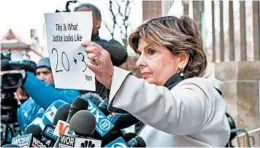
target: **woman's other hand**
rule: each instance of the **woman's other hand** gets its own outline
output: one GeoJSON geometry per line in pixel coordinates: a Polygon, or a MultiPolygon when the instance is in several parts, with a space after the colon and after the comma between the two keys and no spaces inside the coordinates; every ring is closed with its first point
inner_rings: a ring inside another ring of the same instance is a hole
{"type": "Polygon", "coordinates": [[[110,88],[112,81],[113,72],[114,70],[112,62],[109,53],[99,45],[93,42],[87,42],[82,44],[82,46],[86,48],[86,52],[89,60],[88,66],[90,70],[94,72],[97,80],[108,88],[110,88]]]}

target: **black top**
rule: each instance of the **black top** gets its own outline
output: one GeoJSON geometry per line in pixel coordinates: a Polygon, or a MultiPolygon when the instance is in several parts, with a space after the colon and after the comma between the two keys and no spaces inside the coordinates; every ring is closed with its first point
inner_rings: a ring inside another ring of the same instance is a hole
{"type": "Polygon", "coordinates": [[[119,66],[123,64],[127,59],[128,55],[126,50],[120,43],[113,39],[109,41],[107,40],[101,39],[99,36],[99,32],[97,31],[96,33],[92,33],[92,35],[91,40],[96,43],[100,45],[106,50],[110,53],[111,59],[114,66],[119,66]]]}

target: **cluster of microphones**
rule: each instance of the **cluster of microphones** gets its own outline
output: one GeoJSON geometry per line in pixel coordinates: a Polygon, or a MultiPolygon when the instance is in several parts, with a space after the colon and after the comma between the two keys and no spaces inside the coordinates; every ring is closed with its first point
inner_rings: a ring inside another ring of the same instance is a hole
{"type": "Polygon", "coordinates": [[[48,107],[41,118],[36,118],[25,130],[25,134],[12,138],[11,144],[6,144],[1,147],[81,147],[125,147],[147,147],[143,139],[134,133],[118,134],[111,134],[116,122],[120,118],[120,114],[112,113],[107,110],[108,103],[108,99],[103,99],[99,96],[93,93],[88,93],[79,97],[71,104],[65,102],[60,100],[55,101],[48,107]]]}

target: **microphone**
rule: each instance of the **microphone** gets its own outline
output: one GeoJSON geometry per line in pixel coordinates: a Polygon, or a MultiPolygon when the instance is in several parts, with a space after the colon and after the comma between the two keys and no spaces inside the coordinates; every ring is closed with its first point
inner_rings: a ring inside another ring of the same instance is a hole
{"type": "Polygon", "coordinates": [[[45,129],[43,128],[48,124],[53,126],[53,120],[56,113],[59,107],[60,107],[65,104],[67,103],[61,100],[57,100],[51,104],[46,110],[43,115],[42,118],[37,117],[37,118],[32,121],[28,126],[28,127],[32,125],[37,125],[41,127],[41,129],[45,129]]]}
{"type": "Polygon", "coordinates": [[[99,95],[95,93],[90,93],[92,92],[84,94],[83,93],[82,98],[85,98],[87,100],[88,98],[91,99],[92,102],[97,106],[98,106],[101,111],[107,116],[109,113],[109,111],[107,109],[108,104],[108,100],[106,99],[104,99],[99,95]]]}
{"type": "Polygon", "coordinates": [[[44,148],[49,147],[41,141],[34,137],[33,134],[24,134],[26,135],[16,136],[18,137],[13,137],[11,144],[14,145],[16,145],[20,147],[42,147],[44,148]]]}
{"type": "Polygon", "coordinates": [[[70,107],[72,105],[68,104],[65,104],[61,106],[58,110],[55,116],[54,117],[53,124],[56,125],[59,120],[66,121],[69,113],[70,107]]]}
{"type": "MultiPolygon", "coordinates": [[[[71,105],[69,104],[65,104],[61,106],[58,110],[54,118],[53,123],[56,126],[59,120],[64,121],[66,121],[68,116],[69,110],[71,105]]],[[[47,124],[44,129],[42,133],[43,137],[44,137],[51,140],[53,145],[54,145],[54,144],[58,138],[59,137],[59,133],[58,131],[60,130],[57,130],[56,135],[54,131],[55,131],[55,127],[52,126],[47,124]]],[[[61,124],[60,122],[58,126],[61,127],[62,122],[61,124]]],[[[65,128],[64,132],[66,130],[65,128]]]]}
{"type": "Polygon", "coordinates": [[[25,131],[25,134],[31,134],[35,137],[39,139],[40,137],[41,139],[41,135],[42,131],[41,127],[40,127],[37,125],[31,124],[33,125],[28,126],[25,131]]]}
{"type": "Polygon", "coordinates": [[[35,124],[28,126],[26,129],[25,134],[32,134],[33,137],[42,142],[49,147],[51,146],[52,142],[50,139],[46,139],[45,137],[42,137],[42,129],[37,125],[33,125],[35,124]]]}
{"type": "Polygon", "coordinates": [[[65,104],[68,104],[64,101],[60,100],[57,100],[54,102],[47,108],[42,117],[42,122],[44,125],[44,126],[48,124],[53,126],[54,115],[55,116],[57,112],[57,111],[59,108],[60,107],[65,104]]]}
{"type": "Polygon", "coordinates": [[[51,143],[48,145],[53,146],[56,141],[58,138],[58,136],[54,135],[54,127],[47,124],[44,128],[44,130],[42,132],[42,138],[44,138],[50,141],[49,143],[51,143]]]}
{"type": "Polygon", "coordinates": [[[75,113],[80,110],[84,110],[88,108],[88,103],[85,99],[78,97],[72,104],[69,111],[68,116],[66,121],[67,123],[71,121],[70,120],[75,113]]]}
{"type": "Polygon", "coordinates": [[[107,109],[108,107],[108,99],[101,99],[103,98],[99,95],[95,93],[90,93],[92,92],[88,93],[82,95],[80,96],[86,100],[90,99],[104,114],[113,124],[119,119],[120,115],[120,114],[109,113],[111,112],[107,109]]]}
{"type": "Polygon", "coordinates": [[[142,138],[138,136],[138,137],[133,138],[129,141],[127,143],[129,146],[134,147],[146,147],[146,144],[144,140],[142,139],[144,138],[142,138]]]}
{"type": "Polygon", "coordinates": [[[94,115],[96,119],[96,130],[98,134],[102,137],[108,133],[114,126],[115,125],[111,122],[111,118],[110,121],[103,112],[99,109],[98,105],[102,102],[102,98],[98,95],[93,93],[87,93],[83,95],[82,94],[82,99],[83,98],[88,101],[89,106],[88,107],[88,111],[94,115]],[[97,106],[96,103],[99,103],[97,106]]]}
{"type": "Polygon", "coordinates": [[[91,135],[93,134],[95,130],[96,122],[95,118],[92,114],[85,110],[80,110],[82,111],[79,111],[73,115],[69,123],[70,125],[70,130],[72,130],[74,131],[76,135],[75,136],[69,135],[61,135],[59,143],[60,148],[61,147],[100,147],[101,145],[101,141],[90,138],[91,135]]]}
{"type": "Polygon", "coordinates": [[[123,136],[116,139],[105,146],[105,148],[116,147],[146,147],[146,144],[144,140],[140,137],[133,133],[128,133],[124,135],[123,136]],[[127,141],[129,142],[126,142],[127,141]]]}
{"type": "Polygon", "coordinates": [[[136,137],[138,135],[134,133],[129,132],[131,133],[127,133],[122,136],[123,140],[126,141],[130,141],[131,139],[136,137]]]}
{"type": "Polygon", "coordinates": [[[98,106],[99,108],[106,116],[110,113],[107,108],[108,104],[108,100],[107,99],[103,99],[105,100],[102,100],[100,104],[98,106]]]}
{"type": "Polygon", "coordinates": [[[70,124],[70,130],[73,130],[77,135],[90,136],[94,133],[96,125],[96,121],[94,116],[92,114],[85,110],[80,110],[82,111],[78,111],[72,118],[69,124],[70,124]]]}
{"type": "MultiPolygon", "coordinates": [[[[82,110],[86,110],[88,107],[88,102],[85,100],[79,97],[80,98],[78,98],[74,101],[70,107],[69,112],[68,110],[68,115],[66,120],[67,122],[60,120],[58,120],[58,121],[55,128],[54,133],[57,136],[59,136],[66,133],[69,134],[73,134],[73,132],[68,130],[70,125],[68,124],[71,118],[77,111],[82,110]]],[[[57,114],[57,119],[59,118],[57,114]]],[[[65,115],[64,113],[63,115],[65,115]]]]}
{"type": "MultiPolygon", "coordinates": [[[[60,120],[58,120],[57,124],[54,130],[54,135],[58,136],[59,137],[64,134],[71,135],[73,134],[73,131],[69,130],[70,125],[68,124],[70,121],[72,117],[77,111],[82,110],[86,110],[88,107],[88,102],[84,99],[79,97],[75,99],[75,100],[70,107],[69,112],[68,110],[68,115],[66,120],[67,122],[60,120]]],[[[59,143],[60,139],[61,138],[58,138],[54,145],[54,147],[57,147],[59,143]]]]}
{"type": "Polygon", "coordinates": [[[139,120],[127,112],[121,109],[113,108],[110,109],[112,110],[116,110],[114,111],[119,113],[110,113],[107,108],[108,108],[108,100],[106,99],[102,99],[98,94],[92,93],[87,93],[82,95],[81,96],[81,97],[87,100],[89,99],[101,110],[114,125],[114,129],[121,129],[129,127],[139,122],[139,120]]]}

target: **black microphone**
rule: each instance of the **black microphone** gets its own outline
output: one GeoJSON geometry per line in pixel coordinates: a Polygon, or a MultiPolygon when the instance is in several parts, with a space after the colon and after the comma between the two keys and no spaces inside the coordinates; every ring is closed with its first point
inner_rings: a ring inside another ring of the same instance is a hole
{"type": "Polygon", "coordinates": [[[139,122],[139,120],[127,112],[123,110],[115,108],[112,108],[108,109],[108,100],[106,99],[102,99],[98,94],[94,93],[87,93],[80,96],[86,100],[90,99],[106,116],[110,113],[109,109],[116,111],[114,112],[118,112],[120,115],[120,117],[115,121],[117,122],[113,122],[114,126],[113,130],[118,130],[129,127],[139,122]]]}
{"type": "MultiPolygon", "coordinates": [[[[57,128],[61,126],[59,124],[61,124],[60,122],[57,122],[61,120],[62,121],[66,121],[68,117],[69,111],[71,107],[71,105],[69,104],[65,104],[61,106],[57,111],[55,115],[53,120],[53,124],[56,126],[57,125],[58,127],[57,128]],[[58,126],[57,124],[57,123],[59,123],[58,126]]],[[[60,136],[55,135],[54,131],[55,129],[55,128],[49,125],[46,125],[42,133],[42,135],[46,138],[51,140],[52,142],[52,146],[57,145],[55,146],[56,148],[58,143],[59,137],[60,136]]]]}
{"type": "MultiPolygon", "coordinates": [[[[58,131],[56,132],[55,133],[56,136],[60,136],[67,133],[64,132],[69,130],[67,130],[68,127],[70,126],[69,123],[71,119],[75,113],[81,110],[87,110],[88,106],[88,102],[84,99],[80,97],[78,97],[78,99],[77,97],[73,103],[72,103],[68,112],[68,115],[65,123],[64,122],[61,122],[61,120],[58,120],[56,127],[54,131],[58,131]],[[65,126],[63,125],[66,124],[68,126],[65,126]],[[64,127],[66,128],[65,130],[64,127]]],[[[59,137],[56,141],[54,145],[54,147],[58,147],[59,143],[61,139],[60,138],[62,137],[59,137]]]]}
{"type": "Polygon", "coordinates": [[[40,139],[42,135],[41,136],[42,131],[41,127],[37,125],[33,124],[29,126],[28,126],[25,131],[25,134],[31,134],[35,137],[39,139],[40,139]]]}
{"type": "Polygon", "coordinates": [[[87,110],[88,106],[88,103],[85,99],[78,97],[72,104],[70,108],[66,122],[69,123],[73,115],[78,111],[83,110],[87,110]]]}
{"type": "Polygon", "coordinates": [[[146,147],[146,144],[144,140],[140,137],[133,133],[128,133],[124,135],[123,136],[116,139],[105,146],[105,148],[114,147],[146,147]]]}
{"type": "Polygon", "coordinates": [[[44,137],[42,137],[42,130],[40,126],[33,124],[29,126],[26,128],[25,134],[32,134],[33,137],[31,138],[35,138],[38,140],[33,140],[35,141],[39,140],[38,141],[43,143],[49,147],[52,145],[52,141],[48,139],[47,139],[44,137]]]}
{"type": "Polygon", "coordinates": [[[54,127],[50,125],[47,124],[44,128],[44,130],[42,132],[42,141],[47,141],[44,143],[48,143],[49,147],[52,147],[55,143],[58,138],[58,136],[54,135],[54,127]]]}
{"type": "Polygon", "coordinates": [[[130,141],[131,139],[136,137],[138,135],[134,133],[129,132],[131,133],[127,133],[122,136],[122,137],[124,140],[125,141],[130,141]]]}
{"type": "Polygon", "coordinates": [[[53,120],[53,124],[56,125],[59,120],[66,121],[68,117],[69,112],[71,105],[69,104],[65,104],[63,105],[57,110],[56,115],[55,115],[53,120]]]}
{"type": "Polygon", "coordinates": [[[91,113],[86,110],[83,110],[79,111],[72,117],[70,123],[69,121],[70,126],[70,130],[74,131],[77,135],[81,135],[87,137],[89,137],[94,133],[96,125],[96,121],[95,117],[91,113]]]}
{"type": "Polygon", "coordinates": [[[127,133],[125,134],[121,137],[125,140],[123,141],[126,141],[128,146],[133,147],[146,147],[146,144],[142,138],[137,136],[137,134],[133,133],[127,133]]]}
{"type": "Polygon", "coordinates": [[[146,147],[146,144],[144,140],[142,140],[144,139],[140,137],[136,137],[127,142],[128,145],[132,147],[146,147]]]}
{"type": "Polygon", "coordinates": [[[106,116],[110,113],[107,108],[108,106],[108,101],[109,100],[105,99],[103,100],[102,100],[100,104],[98,106],[100,109],[106,116]]]}
{"type": "Polygon", "coordinates": [[[58,136],[54,134],[55,127],[53,127],[56,126],[59,120],[64,121],[68,120],[67,119],[69,110],[71,105],[69,104],[64,104],[60,106],[57,111],[55,115],[53,120],[53,124],[54,126],[49,125],[50,124],[45,125],[45,126],[42,132],[42,138],[44,138],[50,140],[50,145],[51,147],[54,146],[55,143],[58,138],[58,136]]]}
{"type": "Polygon", "coordinates": [[[102,99],[98,94],[92,93],[87,93],[81,96],[81,97],[89,101],[89,106],[88,111],[89,111],[95,116],[96,116],[97,125],[96,130],[92,136],[94,138],[102,140],[102,147],[104,146],[115,139],[123,135],[121,131],[122,128],[125,128],[130,126],[138,122],[138,120],[134,117],[129,114],[125,113],[126,114],[118,114],[114,115],[114,114],[109,112],[107,108],[108,104],[108,100],[106,99],[102,99]],[[106,124],[103,123],[105,123],[104,121],[106,120],[106,124]],[[103,120],[103,122],[99,121],[103,120]],[[93,104],[94,102],[95,106],[93,104]]]}
{"type": "Polygon", "coordinates": [[[59,146],[62,147],[100,147],[101,145],[101,141],[90,138],[93,133],[95,130],[96,122],[95,118],[91,113],[86,110],[80,110],[73,115],[69,123],[70,125],[70,130],[72,130],[74,131],[76,135],[75,136],[69,135],[61,135],[59,142],[59,146]]]}

